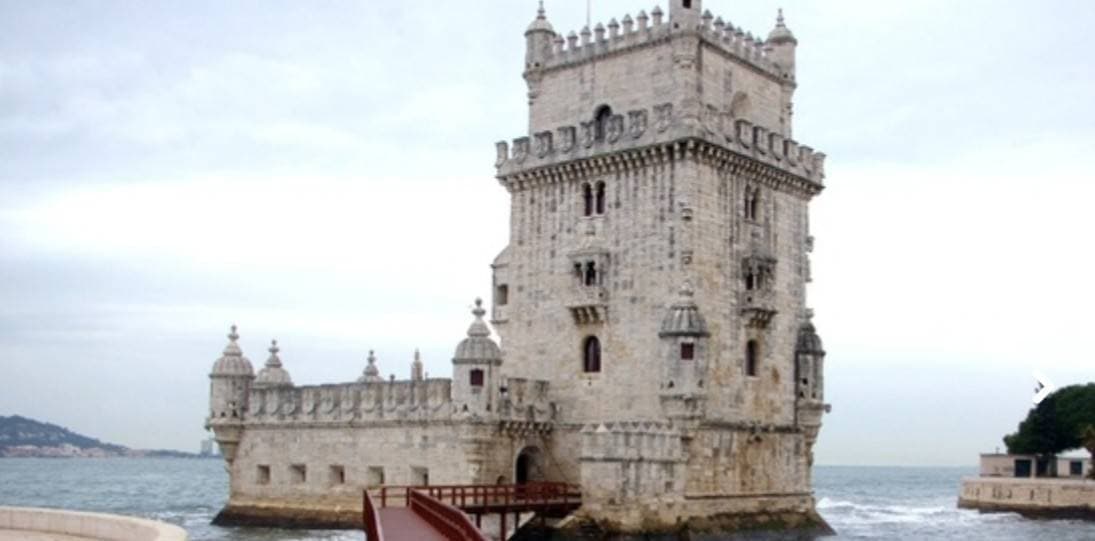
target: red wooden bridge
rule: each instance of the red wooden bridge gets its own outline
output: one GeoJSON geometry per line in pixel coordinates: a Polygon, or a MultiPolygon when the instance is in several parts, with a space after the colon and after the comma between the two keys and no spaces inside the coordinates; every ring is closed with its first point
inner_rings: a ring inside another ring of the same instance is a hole
{"type": "Polygon", "coordinates": [[[482,532],[482,519],[484,515],[499,515],[500,539],[505,541],[508,530],[508,519],[512,514],[514,530],[518,527],[520,513],[534,513],[541,520],[547,517],[561,517],[577,509],[581,502],[580,489],[575,485],[560,483],[530,483],[515,485],[391,486],[384,486],[363,493],[363,518],[367,541],[488,541],[488,537],[482,532]]]}

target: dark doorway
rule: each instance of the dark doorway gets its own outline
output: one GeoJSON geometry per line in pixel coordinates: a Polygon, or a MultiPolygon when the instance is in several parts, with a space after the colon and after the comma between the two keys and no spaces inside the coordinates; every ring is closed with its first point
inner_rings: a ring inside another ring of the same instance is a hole
{"type": "Polygon", "coordinates": [[[1014,465],[1014,475],[1018,478],[1027,478],[1031,477],[1032,461],[1029,459],[1016,459],[1014,465]]]}
{"type": "Polygon", "coordinates": [[[539,448],[531,447],[527,447],[519,453],[516,461],[514,474],[515,484],[521,485],[529,483],[543,480],[539,462],[540,454],[539,448]]]}

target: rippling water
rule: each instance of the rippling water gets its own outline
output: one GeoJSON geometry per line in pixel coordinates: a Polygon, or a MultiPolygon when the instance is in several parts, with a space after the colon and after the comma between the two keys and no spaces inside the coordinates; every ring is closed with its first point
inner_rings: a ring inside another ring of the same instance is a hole
{"type": "MultiPolygon", "coordinates": [[[[0,459],[0,504],[67,508],[142,516],[178,524],[189,532],[192,540],[286,541],[311,539],[360,541],[363,537],[359,532],[298,531],[218,528],[208,524],[227,499],[227,478],[222,462],[215,460],[149,459],[0,459]]],[[[1095,540],[1095,523],[1072,521],[1033,521],[1011,514],[984,514],[955,508],[960,477],[976,473],[973,468],[817,467],[814,472],[819,511],[839,533],[835,540],[872,539],[903,540],[1056,540],[1066,541],[1095,540]]]]}

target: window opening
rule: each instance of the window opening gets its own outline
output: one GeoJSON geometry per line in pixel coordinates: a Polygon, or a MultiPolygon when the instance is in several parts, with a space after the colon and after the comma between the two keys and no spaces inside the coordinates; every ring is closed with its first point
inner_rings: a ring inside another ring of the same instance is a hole
{"type": "Polygon", "coordinates": [[[502,284],[497,286],[496,291],[496,304],[500,306],[505,306],[508,302],[508,284],[502,284]]]}
{"type": "Polygon", "coordinates": [[[751,376],[757,376],[758,344],[756,340],[749,340],[746,345],[746,375],[751,376]]]}
{"type": "Polygon", "coordinates": [[[584,216],[590,216],[593,214],[594,206],[594,200],[592,186],[588,183],[584,183],[582,189],[583,189],[584,211],[584,216]]]}
{"type": "Polygon", "coordinates": [[[584,284],[587,286],[591,286],[596,285],[597,279],[597,273],[596,269],[595,262],[591,261],[586,263],[586,266],[584,280],[584,284]]]}
{"type": "Polygon", "coordinates": [[[591,336],[586,339],[583,350],[583,371],[589,373],[596,373],[601,371],[601,350],[599,340],[596,336],[591,336]]]}
{"type": "Polygon", "coordinates": [[[598,182],[596,186],[595,203],[595,212],[599,215],[603,215],[605,211],[605,204],[606,186],[604,182],[598,182]]]}
{"type": "Polygon", "coordinates": [[[612,109],[606,105],[602,105],[597,110],[594,117],[595,140],[599,142],[604,141],[606,135],[608,123],[612,115],[612,109]]]}
{"type": "Polygon", "coordinates": [[[470,372],[470,385],[474,387],[482,387],[484,384],[484,371],[481,369],[472,369],[470,372]]]}
{"type": "Polygon", "coordinates": [[[694,343],[680,343],[680,356],[681,360],[694,360],[695,352],[695,347],[694,343]]]}

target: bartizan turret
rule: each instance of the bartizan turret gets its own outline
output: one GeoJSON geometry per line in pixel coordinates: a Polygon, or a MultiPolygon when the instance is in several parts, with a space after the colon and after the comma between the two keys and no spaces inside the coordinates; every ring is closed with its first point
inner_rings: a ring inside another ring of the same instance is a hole
{"type": "Polygon", "coordinates": [[[475,319],[467,331],[467,337],[458,344],[452,361],[453,369],[452,397],[454,405],[459,412],[466,412],[473,415],[485,415],[496,409],[495,396],[498,391],[499,371],[502,364],[501,348],[490,338],[490,331],[483,319],[486,312],[483,308],[481,299],[476,299],[473,314],[475,319]]]}
{"type": "Polygon", "coordinates": [[[764,46],[764,51],[775,65],[783,77],[790,80],[795,80],[795,55],[798,42],[790,29],[786,26],[782,10],[780,8],[777,18],[776,26],[769,34],[764,46]]]}
{"type": "Polygon", "coordinates": [[[237,342],[239,338],[237,327],[233,325],[228,336],[229,342],[226,346],[221,357],[214,363],[210,376],[211,381],[210,398],[210,414],[205,427],[212,430],[223,457],[230,463],[234,460],[237,446],[241,436],[243,425],[243,417],[248,408],[247,399],[253,381],[255,377],[251,363],[243,354],[237,342]]]}
{"type": "Polygon", "coordinates": [[[276,340],[272,340],[270,348],[268,350],[270,354],[265,364],[264,368],[260,370],[256,378],[252,387],[258,389],[262,388],[285,387],[292,387],[293,385],[289,372],[284,368],[281,360],[278,354],[280,350],[276,340]]]}

